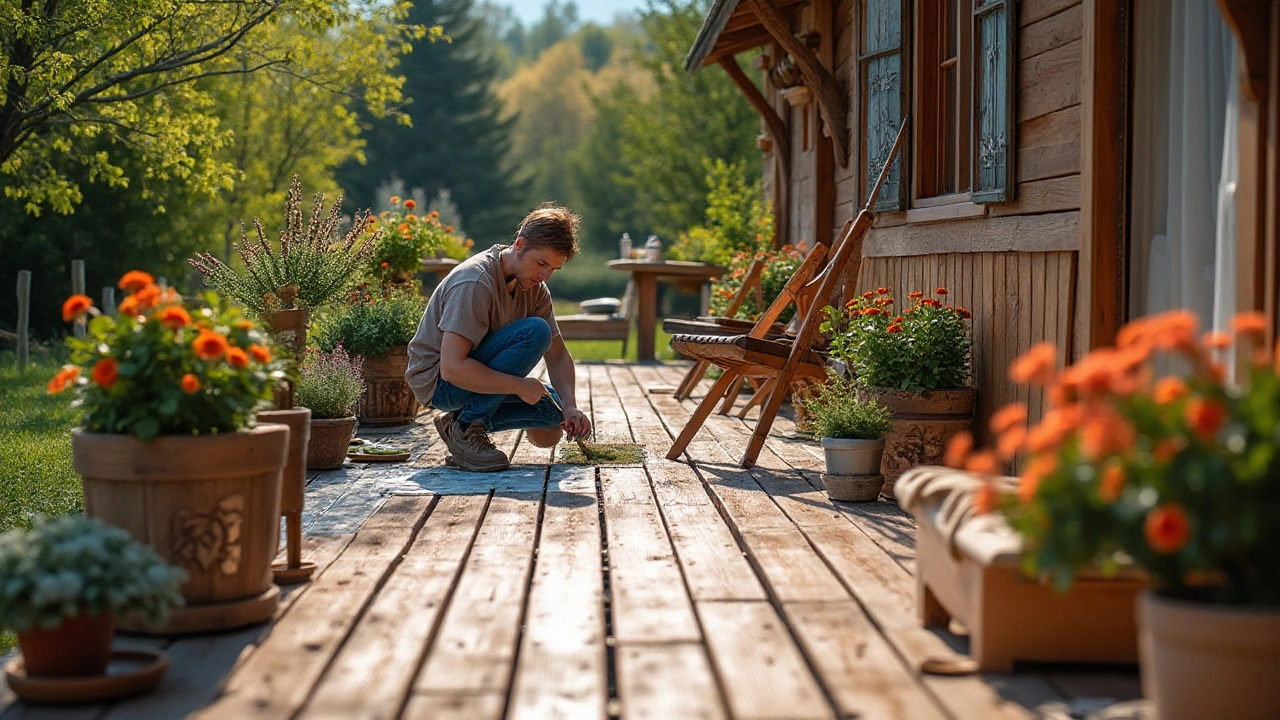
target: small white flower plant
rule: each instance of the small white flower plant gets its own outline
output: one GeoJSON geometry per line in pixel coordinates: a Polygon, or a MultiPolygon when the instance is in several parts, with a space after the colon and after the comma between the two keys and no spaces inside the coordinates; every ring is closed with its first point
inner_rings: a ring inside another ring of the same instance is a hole
{"type": "Polygon", "coordinates": [[[15,529],[0,534],[0,625],[20,634],[34,628],[54,630],[66,620],[85,614],[96,616],[107,612],[117,617],[142,615],[157,629],[166,621],[170,610],[184,603],[180,588],[187,578],[186,571],[166,564],[151,548],[130,538],[127,532],[80,516],[64,516],[55,518],[37,517],[31,530],[15,529]]]}

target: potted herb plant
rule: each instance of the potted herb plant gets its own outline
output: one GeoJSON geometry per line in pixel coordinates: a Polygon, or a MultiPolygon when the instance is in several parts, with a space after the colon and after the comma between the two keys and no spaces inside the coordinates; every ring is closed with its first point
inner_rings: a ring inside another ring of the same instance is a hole
{"type": "Polygon", "coordinates": [[[81,413],[80,427],[73,431],[73,463],[83,480],[86,515],[128,530],[135,539],[149,545],[165,560],[183,567],[191,577],[182,588],[188,606],[171,616],[168,632],[221,629],[266,620],[274,613],[279,592],[271,582],[270,562],[276,551],[282,474],[290,431],[282,425],[253,425],[255,412],[271,398],[273,388],[284,376],[280,361],[266,348],[267,338],[239,309],[210,292],[204,296],[205,307],[188,306],[173,289],[161,290],[147,273],[131,270],[118,284],[130,293],[120,304],[117,318],[99,313],[87,296],[74,296],[65,302],[62,315],[67,322],[92,314],[85,339],[68,338],[72,360],[48,383],[51,394],[73,390],[81,413]]]}
{"type": "Polygon", "coordinates": [[[245,270],[240,274],[210,253],[199,254],[188,262],[205,274],[208,285],[224,296],[261,315],[271,331],[298,357],[306,346],[306,333],[310,310],[326,305],[356,283],[378,247],[378,235],[371,230],[372,220],[366,212],[357,213],[351,227],[344,235],[341,231],[340,197],[325,215],[323,194],[315,195],[310,222],[304,224],[301,202],[302,191],[298,176],[294,175],[286,198],[285,221],[278,243],[269,242],[260,221],[254,220],[257,237],[253,242],[244,237],[237,250],[245,270]]]}
{"type": "Polygon", "coordinates": [[[892,417],[889,409],[873,400],[860,396],[858,388],[849,381],[833,378],[830,383],[817,388],[808,403],[808,409],[811,414],[810,428],[814,435],[820,437],[827,470],[822,479],[832,500],[869,501],[876,499],[884,482],[880,469],[885,443],[884,436],[892,426],[892,417]]]}
{"type": "Polygon", "coordinates": [[[1022,470],[1016,498],[988,492],[982,505],[1002,508],[1012,526],[1026,538],[1026,568],[1068,586],[1084,568],[1133,563],[1150,573],[1154,588],[1140,597],[1138,612],[1143,689],[1163,720],[1213,717],[1217,720],[1273,717],[1280,703],[1280,559],[1275,539],[1280,536],[1280,381],[1277,357],[1264,342],[1269,320],[1259,312],[1240,315],[1233,322],[1233,332],[1197,336],[1195,315],[1187,311],[1175,311],[1131,322],[1120,331],[1116,347],[1095,350],[1075,364],[1059,371],[1053,345],[1036,346],[1017,360],[1009,372],[1016,381],[1047,386],[1052,403],[1037,426],[1027,428],[1025,407],[1013,405],[996,413],[997,447],[969,455],[961,439],[954,459],[988,472],[1001,461],[1020,457],[1022,470]],[[1156,378],[1153,359],[1164,352],[1179,356],[1191,374],[1156,378]],[[1249,367],[1239,385],[1226,382],[1226,350],[1232,346],[1249,367]]]}
{"type": "Polygon", "coordinates": [[[138,616],[157,626],[163,625],[171,609],[184,603],[179,589],[187,576],[183,570],[165,564],[152,549],[131,539],[127,532],[78,515],[53,518],[38,517],[30,530],[14,529],[0,535],[0,624],[17,633],[27,675],[34,677],[67,677],[103,675],[108,664],[116,618],[138,616]]]}
{"type": "Polygon", "coordinates": [[[891,498],[897,477],[914,465],[940,464],[950,437],[972,429],[978,391],[966,386],[971,374],[971,342],[967,322],[971,314],[964,308],[945,305],[948,289],[939,286],[930,298],[918,290],[908,295],[911,305],[900,311],[888,288],[879,288],[855,298],[842,309],[827,307],[821,329],[831,337],[831,355],[845,364],[858,384],[872,397],[893,411],[894,424],[887,436],[882,468],[886,481],[882,492],[891,498]]]}
{"type": "Polygon", "coordinates": [[[315,341],[321,351],[332,352],[340,343],[347,352],[362,359],[362,370],[365,386],[357,411],[358,422],[364,426],[404,425],[413,422],[419,408],[417,400],[404,377],[408,364],[407,346],[412,339],[424,312],[426,300],[413,289],[389,289],[384,292],[365,288],[351,293],[346,303],[333,307],[317,322],[315,341]]]}
{"type": "Polygon", "coordinates": [[[443,225],[438,211],[433,210],[421,215],[415,213],[417,203],[411,199],[403,200],[403,207],[397,195],[390,198],[393,209],[382,212],[369,223],[378,244],[367,265],[368,274],[385,286],[402,286],[412,284],[414,274],[422,269],[423,259],[434,256],[466,259],[471,240],[457,237],[453,225],[443,225]]]}
{"type": "Polygon", "coordinates": [[[348,446],[355,433],[357,422],[354,412],[364,390],[360,357],[350,357],[340,342],[334,349],[328,352],[309,349],[300,370],[296,394],[299,404],[311,410],[311,437],[307,452],[306,465],[308,469],[332,469],[340,466],[346,458],[348,446]]]}

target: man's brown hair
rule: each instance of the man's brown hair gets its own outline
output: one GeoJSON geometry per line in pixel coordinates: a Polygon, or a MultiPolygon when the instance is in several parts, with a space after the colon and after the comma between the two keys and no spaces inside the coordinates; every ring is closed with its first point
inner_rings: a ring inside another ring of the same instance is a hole
{"type": "Polygon", "coordinates": [[[516,236],[524,238],[527,246],[547,248],[570,259],[578,252],[576,234],[580,220],[579,216],[564,207],[552,202],[546,202],[526,216],[522,222],[516,236]]]}

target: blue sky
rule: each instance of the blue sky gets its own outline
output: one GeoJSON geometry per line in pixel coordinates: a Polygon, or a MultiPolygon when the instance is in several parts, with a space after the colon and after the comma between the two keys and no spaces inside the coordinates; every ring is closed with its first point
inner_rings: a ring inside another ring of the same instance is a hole
{"type": "MultiPolygon", "coordinates": [[[[599,24],[608,24],[617,12],[638,9],[644,6],[644,0],[578,0],[577,4],[580,20],[585,21],[593,21],[599,24]]],[[[526,26],[540,19],[546,0],[499,0],[514,8],[516,14],[526,26]]]]}

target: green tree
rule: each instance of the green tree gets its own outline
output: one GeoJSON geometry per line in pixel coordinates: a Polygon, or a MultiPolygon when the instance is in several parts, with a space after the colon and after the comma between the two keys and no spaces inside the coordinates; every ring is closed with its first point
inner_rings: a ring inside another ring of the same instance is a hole
{"type": "Polygon", "coordinates": [[[579,23],[577,4],[571,0],[562,3],[558,0],[547,0],[543,10],[543,16],[529,28],[525,36],[524,59],[536,60],[546,51],[576,31],[579,23]]]}
{"type": "Polygon", "coordinates": [[[683,70],[684,59],[711,4],[709,0],[650,0],[640,19],[647,38],[639,63],[651,73],[656,89],[646,102],[629,106],[621,148],[621,160],[626,172],[622,180],[632,190],[638,210],[650,214],[653,229],[668,239],[703,220],[706,207],[705,160],[720,160],[731,165],[743,161],[748,175],[761,175],[761,156],[754,144],[760,122],[752,107],[724,72],[710,67],[692,76],[683,70]]]}
{"type": "Polygon", "coordinates": [[[579,31],[578,36],[581,49],[587,69],[593,73],[598,71],[609,62],[613,49],[613,41],[604,29],[593,23],[588,23],[579,31]]]}
{"type": "Polygon", "coordinates": [[[581,204],[579,210],[582,216],[581,243],[585,247],[610,256],[617,252],[617,242],[623,232],[629,232],[634,240],[638,238],[642,242],[650,226],[647,217],[634,202],[634,192],[627,182],[626,166],[621,160],[629,108],[643,102],[641,93],[625,82],[617,82],[591,99],[596,114],[590,131],[571,155],[569,168],[570,176],[581,204]]]}
{"type": "MultiPolygon", "coordinates": [[[[22,200],[25,212],[37,214],[46,206],[67,214],[83,199],[83,180],[121,187],[135,180],[141,200],[162,198],[176,182],[206,194],[234,186],[236,168],[216,155],[233,140],[213,114],[215,78],[272,69],[323,84],[323,79],[312,76],[290,33],[273,32],[281,23],[293,23],[312,32],[341,32],[374,16],[402,17],[408,3],[376,0],[225,0],[217,3],[200,0],[114,0],[110,2],[35,2],[31,0],[0,1],[0,82],[6,90],[0,105],[0,166],[5,196],[22,200]],[[121,158],[127,152],[141,160],[130,174],[121,158]]],[[[374,114],[384,114],[400,100],[399,80],[388,73],[370,73],[360,95],[374,114]]],[[[370,40],[391,56],[400,42],[393,34],[370,40]]],[[[424,31],[403,29],[419,36],[424,31]]]]}
{"type": "Polygon", "coordinates": [[[348,163],[340,169],[339,180],[356,207],[377,206],[376,189],[391,176],[403,179],[409,188],[421,188],[429,199],[448,188],[461,216],[464,228],[482,247],[509,235],[520,216],[525,189],[506,164],[513,120],[501,118],[502,109],[492,86],[498,70],[492,56],[486,53],[484,18],[476,11],[472,0],[425,0],[416,3],[409,15],[410,23],[445,27],[452,42],[420,46],[403,58],[404,92],[412,101],[406,110],[412,119],[412,128],[391,121],[367,118],[365,164],[348,163]]]}

